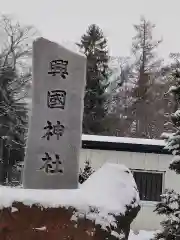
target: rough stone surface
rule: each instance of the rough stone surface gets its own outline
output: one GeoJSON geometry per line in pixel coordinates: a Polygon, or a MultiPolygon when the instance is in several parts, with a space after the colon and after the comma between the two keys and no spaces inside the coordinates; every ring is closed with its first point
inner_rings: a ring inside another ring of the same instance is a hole
{"type": "Polygon", "coordinates": [[[32,109],[30,121],[23,178],[23,184],[24,188],[35,189],[73,189],[78,188],[79,155],[81,144],[83,105],[85,83],[86,65],[86,58],[82,56],[70,51],[59,45],[43,38],[38,38],[33,45],[33,78],[32,87],[33,91],[32,98],[32,109]]]}

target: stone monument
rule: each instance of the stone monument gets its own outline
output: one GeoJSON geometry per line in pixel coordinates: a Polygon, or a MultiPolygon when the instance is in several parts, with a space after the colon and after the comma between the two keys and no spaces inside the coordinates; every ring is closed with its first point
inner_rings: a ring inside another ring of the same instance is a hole
{"type": "Polygon", "coordinates": [[[80,155],[82,127],[83,105],[86,71],[86,57],[70,51],[55,43],[43,38],[38,38],[33,44],[33,78],[32,89],[32,111],[29,125],[29,129],[23,176],[23,184],[24,188],[35,189],[74,189],[78,187],[79,153],[80,155]]]}

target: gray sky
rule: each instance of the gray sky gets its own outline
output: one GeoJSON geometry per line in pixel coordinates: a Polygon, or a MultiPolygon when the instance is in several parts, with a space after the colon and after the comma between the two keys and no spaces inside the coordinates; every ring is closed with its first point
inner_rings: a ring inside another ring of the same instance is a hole
{"type": "Polygon", "coordinates": [[[94,23],[98,24],[103,30],[106,37],[108,38],[110,54],[116,56],[123,56],[128,55],[131,44],[131,39],[134,33],[132,25],[134,23],[138,23],[141,14],[145,15],[150,20],[154,22],[157,26],[155,33],[155,37],[159,38],[163,37],[163,43],[159,50],[160,56],[167,58],[170,51],[173,52],[180,52],[180,16],[179,12],[180,6],[180,0],[109,0],[28,0],[0,0],[0,4],[1,8],[0,12],[4,14],[12,14],[23,23],[35,25],[43,36],[58,42],[71,42],[78,41],[80,37],[86,30],[88,25],[94,23]]]}

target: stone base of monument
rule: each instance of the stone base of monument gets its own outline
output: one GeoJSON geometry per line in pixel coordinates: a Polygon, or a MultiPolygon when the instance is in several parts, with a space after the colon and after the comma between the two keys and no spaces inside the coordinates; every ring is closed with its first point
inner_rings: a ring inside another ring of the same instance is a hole
{"type": "Polygon", "coordinates": [[[139,197],[135,183],[131,173],[128,169],[121,165],[111,164],[106,164],[96,172],[76,190],[35,190],[19,189],[3,187],[0,188],[0,239],[23,240],[21,239],[32,240],[63,240],[67,239],[72,240],[86,240],[95,239],[99,240],[110,239],[116,239],[127,240],[128,238],[131,223],[137,215],[140,209],[139,202],[139,197]]]}

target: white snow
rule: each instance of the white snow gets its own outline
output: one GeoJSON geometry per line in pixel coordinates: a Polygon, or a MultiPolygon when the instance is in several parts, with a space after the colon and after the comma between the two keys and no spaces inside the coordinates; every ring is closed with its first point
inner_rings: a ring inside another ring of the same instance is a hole
{"type": "Polygon", "coordinates": [[[156,232],[154,231],[148,231],[140,230],[138,234],[133,233],[133,231],[130,231],[130,234],[128,240],[151,240],[156,232]]]}
{"type": "Polygon", "coordinates": [[[175,155],[170,162],[170,164],[174,164],[180,162],[180,156],[179,155],[175,155]]]}
{"type": "MultiPolygon", "coordinates": [[[[156,231],[147,231],[141,230],[137,233],[134,233],[131,229],[128,240],[152,240],[156,231]]],[[[118,239],[122,239],[123,235],[124,234],[119,234],[115,231],[111,231],[111,235],[115,236],[118,239]]]]}
{"type": "Polygon", "coordinates": [[[180,117],[180,109],[179,109],[173,114],[176,118],[180,117]]]}
{"type": "Polygon", "coordinates": [[[166,139],[167,139],[173,136],[173,133],[164,132],[161,134],[161,138],[166,139]]]}
{"type": "Polygon", "coordinates": [[[13,202],[21,202],[25,205],[31,206],[35,204],[39,205],[45,208],[55,207],[72,207],[77,208],[72,217],[72,220],[76,221],[78,217],[85,217],[92,220],[97,224],[101,224],[102,228],[106,229],[107,226],[112,226],[116,227],[116,221],[114,215],[119,215],[125,213],[126,209],[125,205],[131,205],[131,201],[135,198],[134,206],[138,206],[139,202],[139,197],[134,179],[129,169],[122,165],[106,163],[97,171],[90,176],[88,180],[81,185],[79,189],[73,190],[32,190],[28,189],[4,187],[0,187],[0,208],[8,207],[12,206],[13,202]]]}
{"type": "Polygon", "coordinates": [[[107,136],[89,135],[82,135],[82,141],[93,141],[104,142],[121,143],[136,144],[147,145],[164,146],[165,146],[165,144],[164,140],[147,139],[139,138],[133,138],[121,137],[107,136]]]}
{"type": "Polygon", "coordinates": [[[17,208],[13,207],[11,209],[11,213],[17,212],[19,210],[17,208]]]}
{"type": "Polygon", "coordinates": [[[45,226],[38,228],[34,228],[35,230],[42,231],[46,231],[47,230],[46,226],[45,226]]]}
{"type": "Polygon", "coordinates": [[[175,86],[171,86],[168,91],[167,93],[170,93],[177,90],[177,87],[175,86]]]}
{"type": "Polygon", "coordinates": [[[84,198],[89,202],[91,206],[96,206],[99,208],[105,209],[112,213],[120,212],[123,213],[125,212],[125,205],[130,203],[134,197],[137,201],[135,205],[139,204],[139,196],[136,190],[136,184],[132,174],[128,168],[123,165],[107,163],[97,171],[93,174],[82,184],[81,188],[84,198]]]}
{"type": "Polygon", "coordinates": [[[123,236],[124,238],[124,234],[119,234],[115,231],[111,231],[111,235],[117,238],[118,239],[122,239],[123,236]]]}

